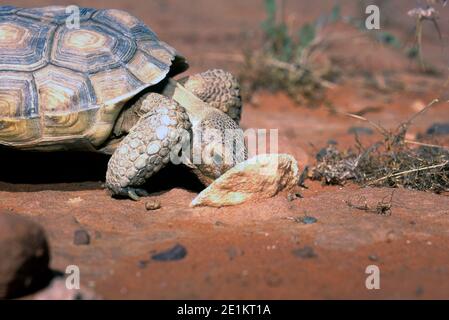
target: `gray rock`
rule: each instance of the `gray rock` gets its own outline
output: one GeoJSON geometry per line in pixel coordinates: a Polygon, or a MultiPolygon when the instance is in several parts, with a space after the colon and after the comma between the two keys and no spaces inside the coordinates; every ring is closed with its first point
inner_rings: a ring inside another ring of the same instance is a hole
{"type": "Polygon", "coordinates": [[[373,129],[366,127],[361,127],[353,126],[348,129],[348,133],[350,134],[361,135],[373,135],[374,133],[373,129]]]}
{"type": "Polygon", "coordinates": [[[82,229],[79,229],[74,232],[74,244],[77,245],[89,245],[90,243],[90,236],[88,232],[86,230],[82,229]]]}
{"type": "Polygon", "coordinates": [[[427,129],[426,133],[429,135],[448,135],[449,133],[449,123],[434,123],[427,129]]]}
{"type": "Polygon", "coordinates": [[[159,261],[171,261],[180,260],[184,258],[187,254],[187,251],[185,247],[179,244],[176,244],[175,246],[165,251],[152,255],[152,260],[159,261]]]}
{"type": "Polygon", "coordinates": [[[317,257],[317,256],[313,248],[308,246],[306,246],[303,248],[297,249],[293,251],[293,254],[298,257],[304,259],[308,259],[317,257]]]}

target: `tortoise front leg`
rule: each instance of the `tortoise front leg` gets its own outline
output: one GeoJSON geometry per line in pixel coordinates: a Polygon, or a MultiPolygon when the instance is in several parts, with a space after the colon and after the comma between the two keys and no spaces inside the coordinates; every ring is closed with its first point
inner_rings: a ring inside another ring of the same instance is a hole
{"type": "Polygon", "coordinates": [[[242,107],[242,101],[240,93],[240,86],[236,78],[230,73],[220,69],[213,69],[205,72],[186,77],[178,81],[185,87],[185,88],[195,94],[199,98],[211,106],[220,110],[225,113],[236,122],[239,123],[241,117],[242,107]]]}
{"type": "Polygon", "coordinates": [[[165,166],[170,160],[170,152],[179,152],[186,138],[190,139],[190,121],[184,108],[174,101],[159,94],[151,93],[140,100],[141,106],[139,112],[142,116],[119,145],[109,161],[106,179],[106,186],[114,195],[128,197],[134,200],[138,200],[140,196],[148,195],[146,191],[140,188],[148,178],[165,166]]]}

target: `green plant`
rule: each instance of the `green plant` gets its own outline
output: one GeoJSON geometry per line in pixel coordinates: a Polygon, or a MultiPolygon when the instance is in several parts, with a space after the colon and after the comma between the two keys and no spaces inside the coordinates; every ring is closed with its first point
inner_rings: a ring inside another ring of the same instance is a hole
{"type": "Polygon", "coordinates": [[[340,7],[336,4],[330,14],[323,19],[304,24],[296,30],[291,30],[286,23],[284,15],[286,5],[285,0],[265,0],[266,20],[261,24],[264,44],[260,50],[256,52],[249,50],[245,53],[245,64],[240,78],[245,90],[250,96],[259,89],[266,89],[272,91],[284,91],[297,102],[303,102],[303,100],[321,100],[323,96],[323,89],[335,74],[329,66],[320,69],[316,68],[310,63],[309,58],[319,47],[323,40],[319,33],[324,24],[336,22],[340,19],[340,7]]]}

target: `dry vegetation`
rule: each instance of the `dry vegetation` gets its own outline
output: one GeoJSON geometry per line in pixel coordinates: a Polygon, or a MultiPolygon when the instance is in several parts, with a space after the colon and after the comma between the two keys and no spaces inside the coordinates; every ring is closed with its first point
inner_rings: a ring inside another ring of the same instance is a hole
{"type": "Polygon", "coordinates": [[[247,50],[244,54],[244,61],[240,78],[245,94],[250,98],[257,90],[284,91],[296,102],[301,103],[305,101],[319,101],[323,98],[324,88],[333,86],[331,82],[337,75],[335,68],[329,63],[314,64],[314,56],[323,44],[325,40],[321,32],[322,28],[326,25],[337,21],[340,17],[340,11],[339,6],[335,6],[331,13],[324,19],[302,25],[297,31],[287,25],[284,13],[285,9],[285,1],[281,1],[279,6],[275,0],[265,0],[267,18],[262,25],[264,44],[260,51],[247,50]]]}
{"type": "Polygon", "coordinates": [[[330,145],[319,153],[317,159],[318,163],[312,170],[311,179],[319,180],[326,184],[343,184],[347,181],[351,180],[363,185],[390,187],[401,187],[438,193],[449,191],[449,150],[445,147],[417,141],[408,141],[405,137],[407,131],[413,120],[437,102],[435,101],[394,130],[390,131],[359,116],[349,115],[356,118],[367,121],[375,127],[382,135],[383,139],[369,146],[364,146],[356,139],[356,148],[343,151],[338,150],[335,145],[330,145]]]}
{"type": "MultiPolygon", "coordinates": [[[[328,14],[316,21],[302,25],[298,30],[294,30],[285,20],[285,0],[265,0],[267,18],[262,25],[264,44],[260,51],[248,51],[244,56],[243,72],[240,76],[244,91],[250,98],[257,90],[281,91],[285,92],[298,103],[318,101],[322,101],[326,87],[332,87],[338,73],[330,64],[314,63],[315,56],[325,45],[326,39],[322,31],[324,27],[340,20],[359,27],[362,32],[371,34],[384,44],[403,50],[409,58],[417,59],[423,71],[427,71],[422,50],[422,24],[430,21],[435,27],[441,39],[441,35],[437,20],[438,12],[435,6],[439,3],[444,6],[446,1],[429,0],[424,5],[408,11],[408,15],[415,20],[415,40],[412,47],[405,48],[400,40],[386,31],[366,31],[362,25],[362,21],[349,17],[342,17],[338,3],[328,14]]],[[[392,187],[402,187],[420,190],[429,190],[437,193],[449,191],[449,152],[447,148],[418,141],[409,141],[405,139],[406,133],[415,118],[433,105],[436,101],[394,130],[388,130],[357,114],[349,116],[369,122],[384,138],[371,146],[364,146],[357,138],[355,148],[341,151],[334,145],[330,145],[317,155],[317,164],[310,172],[311,179],[320,180],[326,184],[343,184],[349,180],[364,185],[392,187]]],[[[384,205],[380,205],[372,210],[381,213],[388,213],[391,209],[384,205]]],[[[367,210],[370,208],[351,204],[355,208],[367,210]]],[[[389,3],[378,0],[377,4],[383,7],[389,3]]]]}

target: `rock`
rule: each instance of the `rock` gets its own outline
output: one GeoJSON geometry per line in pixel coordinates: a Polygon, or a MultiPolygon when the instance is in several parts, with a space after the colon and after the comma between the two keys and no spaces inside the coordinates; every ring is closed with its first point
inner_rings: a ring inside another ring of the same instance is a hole
{"type": "Polygon", "coordinates": [[[66,279],[59,277],[54,279],[48,287],[41,291],[35,294],[33,297],[34,300],[99,300],[99,297],[93,292],[84,288],[76,289],[68,289],[66,285],[66,279]]]}
{"type": "Polygon", "coordinates": [[[449,123],[435,123],[427,129],[426,134],[429,135],[448,135],[449,133],[449,123]]]}
{"type": "Polygon", "coordinates": [[[328,152],[327,148],[323,148],[319,150],[315,156],[315,157],[318,162],[321,161],[327,156],[328,152]]]}
{"type": "Polygon", "coordinates": [[[299,180],[299,173],[297,161],[292,156],[285,154],[266,154],[256,156],[244,162],[238,164],[220,177],[198,195],[191,203],[191,207],[202,206],[208,206],[215,207],[230,206],[240,204],[250,200],[257,200],[269,198],[274,196],[281,191],[290,189],[297,185],[299,180]]]}
{"type": "Polygon", "coordinates": [[[161,208],[161,204],[160,201],[156,200],[150,200],[146,202],[145,205],[146,210],[156,210],[161,208]]]}
{"type": "Polygon", "coordinates": [[[379,257],[377,255],[373,254],[372,254],[368,256],[368,259],[372,261],[378,261],[379,259],[379,257]]]}
{"type": "Polygon", "coordinates": [[[313,224],[317,222],[318,221],[315,217],[309,216],[299,217],[299,222],[303,223],[304,224],[313,224]]]}
{"type": "Polygon", "coordinates": [[[373,129],[366,127],[361,127],[353,126],[348,129],[348,133],[350,134],[361,135],[373,135],[374,133],[373,129]]]}
{"type": "Polygon", "coordinates": [[[312,247],[306,246],[303,248],[297,249],[293,251],[293,254],[298,257],[305,259],[315,258],[317,256],[312,247]]]}
{"type": "Polygon", "coordinates": [[[88,232],[86,230],[82,229],[79,229],[74,232],[74,244],[77,245],[89,245],[90,243],[90,236],[88,232]]]}
{"type": "Polygon", "coordinates": [[[13,298],[28,294],[32,291],[44,286],[48,283],[51,275],[49,268],[49,249],[45,233],[42,227],[36,223],[28,219],[15,214],[1,213],[0,216],[0,298],[13,298]]]}
{"type": "Polygon", "coordinates": [[[152,260],[159,261],[171,261],[180,260],[184,258],[187,254],[187,251],[185,247],[179,244],[176,244],[175,246],[165,251],[152,255],[152,260]]]}

